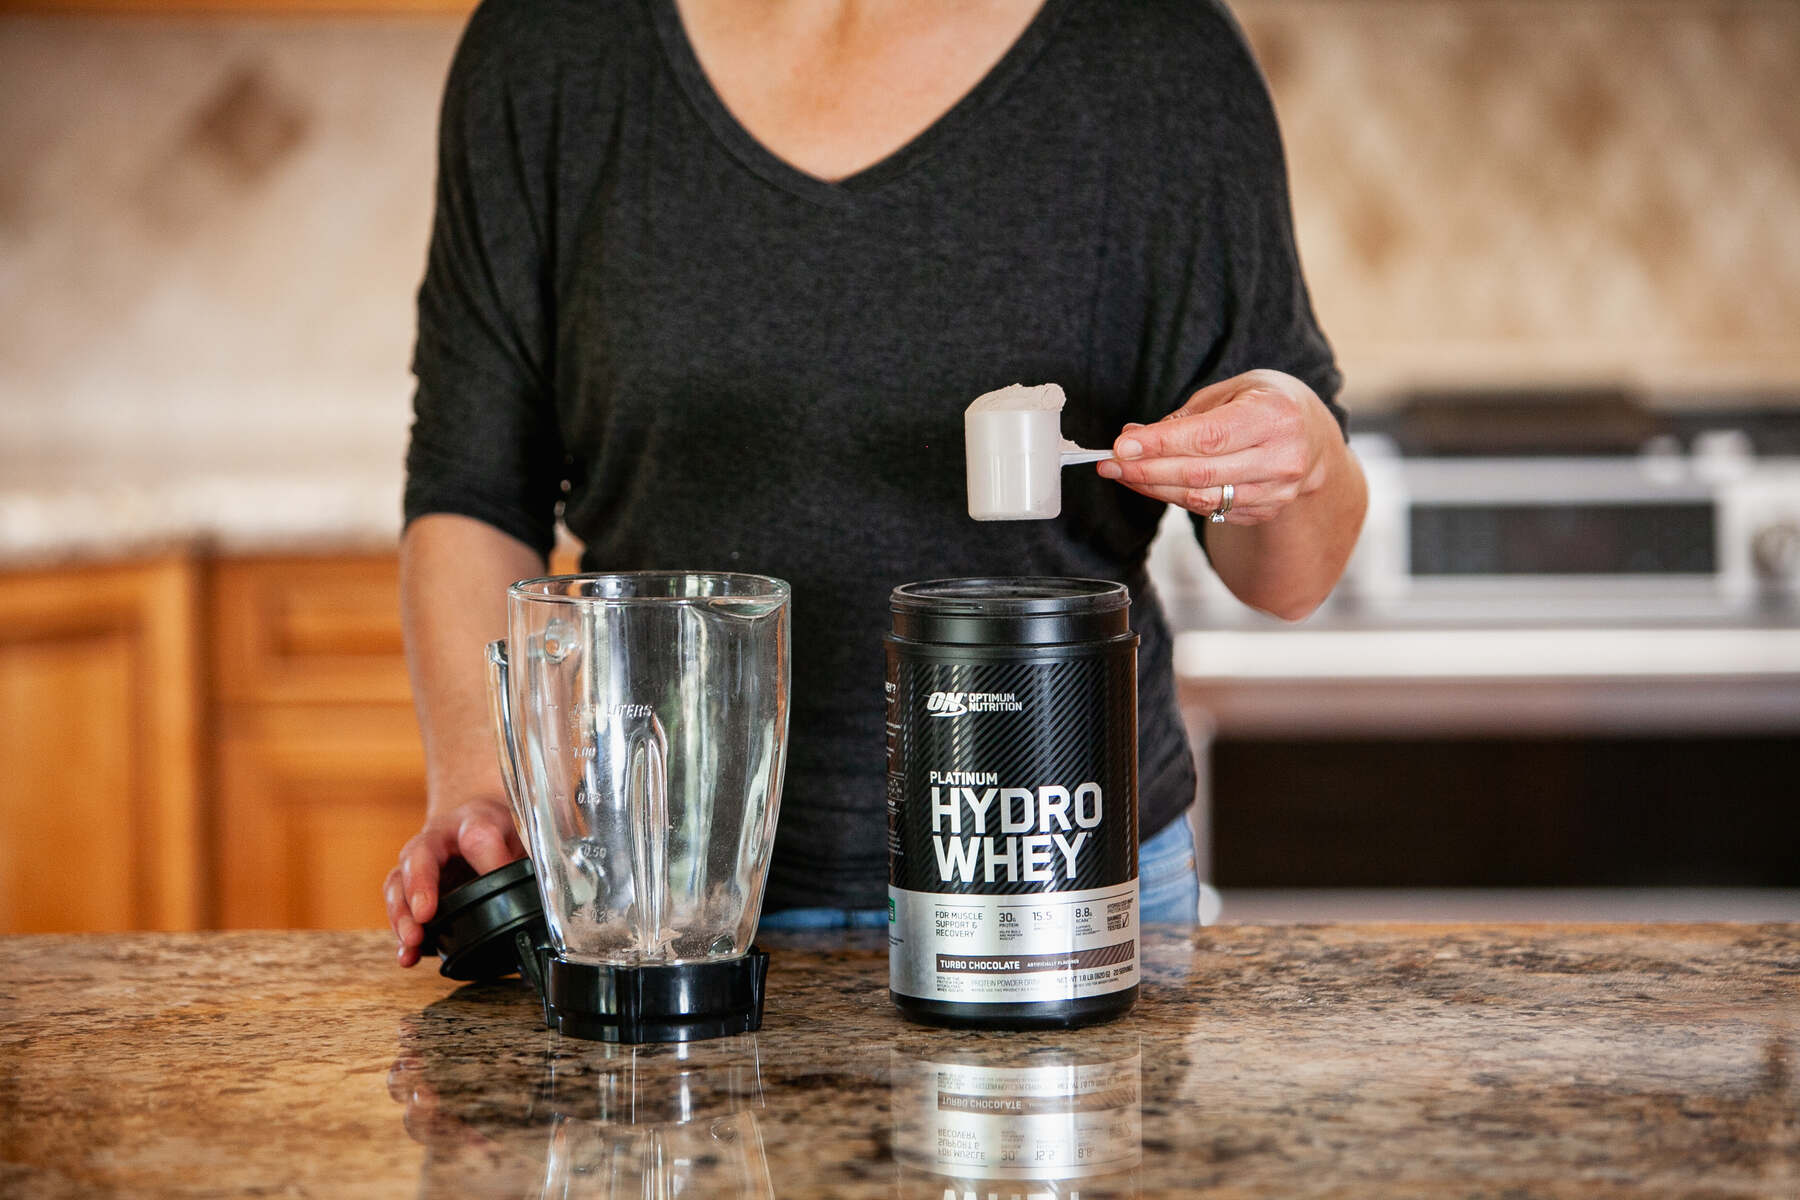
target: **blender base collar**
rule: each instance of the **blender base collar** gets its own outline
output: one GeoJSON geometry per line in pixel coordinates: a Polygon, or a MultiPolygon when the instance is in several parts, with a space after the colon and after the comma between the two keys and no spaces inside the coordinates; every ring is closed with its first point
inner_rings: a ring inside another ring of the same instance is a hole
{"type": "Polygon", "coordinates": [[[684,1042],[758,1031],[761,1027],[769,955],[754,946],[737,958],[664,965],[600,965],[560,958],[550,940],[530,859],[522,859],[459,886],[441,898],[438,914],[427,924],[424,951],[441,955],[440,973],[456,980],[494,979],[518,971],[537,990],[547,1026],[572,1037],[621,1043],[684,1042]]]}
{"type": "Polygon", "coordinates": [[[526,966],[543,1000],[546,1025],[568,1036],[619,1043],[683,1042],[757,1031],[761,1026],[769,954],[755,947],[739,958],[668,965],[638,966],[602,965],[568,961],[540,946],[529,957],[521,945],[520,962],[526,966]]]}

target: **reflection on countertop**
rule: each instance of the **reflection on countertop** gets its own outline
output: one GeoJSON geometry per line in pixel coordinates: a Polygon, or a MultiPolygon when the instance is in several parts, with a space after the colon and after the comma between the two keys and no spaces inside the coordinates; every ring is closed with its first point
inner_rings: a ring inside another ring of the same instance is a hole
{"type": "Polygon", "coordinates": [[[1138,1196],[1142,1154],[1141,1039],[1135,1029],[1112,1027],[1078,1032],[1037,1045],[1016,1045],[1003,1038],[981,1044],[892,1051],[889,1078],[897,1195],[911,1197],[1085,1196],[1092,1200],[1138,1196]]]}
{"type": "Polygon", "coordinates": [[[515,986],[474,983],[400,1022],[399,1053],[388,1076],[390,1095],[404,1106],[405,1129],[425,1150],[420,1195],[518,1195],[618,1197],[706,1196],[750,1200],[775,1196],[756,1112],[764,1106],[757,1038],[745,1035],[687,1044],[623,1046],[564,1038],[540,1029],[520,1029],[515,986]]]}
{"type": "Polygon", "coordinates": [[[693,1046],[625,1049],[547,1034],[530,994],[510,983],[466,987],[393,967],[387,938],[374,934],[266,933],[0,939],[0,1179],[8,1196],[241,1194],[884,1197],[1295,1195],[1795,1196],[1800,1180],[1800,925],[1681,926],[1345,926],[1146,931],[1144,996],[1130,1016],[1107,1026],[1055,1034],[956,1033],[906,1024],[890,1006],[880,936],[790,935],[771,940],[770,1005],[760,1034],[693,1046]]]}
{"type": "MultiPolygon", "coordinates": [[[[410,1137],[425,1148],[420,1195],[530,1195],[603,1198],[691,1196],[747,1200],[790,1194],[773,1186],[759,1116],[766,1107],[758,1036],[744,1035],[688,1044],[627,1046],[593,1043],[519,1028],[516,987],[473,983],[400,1023],[399,1052],[387,1079],[410,1137]]],[[[901,1196],[1087,1196],[1092,1200],[1137,1195],[1141,1154],[1141,1037],[1134,1029],[1114,1027],[1021,1044],[1005,1039],[927,1049],[892,1049],[887,1058],[894,1172],[901,1196]]]]}

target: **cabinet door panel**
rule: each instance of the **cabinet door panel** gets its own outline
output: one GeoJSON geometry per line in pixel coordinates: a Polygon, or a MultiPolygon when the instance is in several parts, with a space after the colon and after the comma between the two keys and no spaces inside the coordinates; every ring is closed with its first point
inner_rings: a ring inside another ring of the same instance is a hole
{"type": "Polygon", "coordinates": [[[287,927],[317,929],[359,929],[387,927],[379,887],[396,860],[398,848],[418,830],[424,810],[423,789],[402,804],[391,799],[398,792],[383,781],[359,781],[289,809],[286,829],[290,842],[290,855],[304,874],[302,885],[290,889],[287,927]]]}
{"type": "Polygon", "coordinates": [[[194,633],[198,575],[190,561],[178,558],[149,563],[0,573],[0,932],[195,928],[204,920],[207,900],[202,883],[197,724],[199,678],[194,633]]]}
{"type": "Polygon", "coordinates": [[[144,883],[137,861],[139,798],[131,767],[144,751],[133,711],[134,648],[128,635],[112,634],[53,644],[45,642],[0,645],[0,804],[0,929],[9,932],[67,930],[113,931],[135,929],[144,883]]]}
{"type": "Polygon", "coordinates": [[[400,705],[274,707],[229,711],[223,716],[219,758],[221,792],[218,845],[222,924],[229,928],[378,928],[387,924],[379,887],[401,844],[417,830],[425,809],[423,756],[411,708],[400,705]]]}
{"type": "Polygon", "coordinates": [[[399,610],[397,561],[389,555],[376,557],[242,559],[219,564],[215,574],[213,658],[218,699],[227,703],[290,704],[410,703],[410,692],[405,668],[399,610]]]}

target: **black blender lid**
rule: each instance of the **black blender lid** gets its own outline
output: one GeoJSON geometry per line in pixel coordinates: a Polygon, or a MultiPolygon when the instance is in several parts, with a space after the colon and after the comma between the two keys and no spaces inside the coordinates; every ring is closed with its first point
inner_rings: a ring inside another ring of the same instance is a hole
{"type": "Polygon", "coordinates": [[[441,976],[462,981],[499,978],[519,971],[515,935],[520,929],[530,933],[535,944],[547,939],[547,930],[531,860],[524,857],[454,888],[440,898],[437,914],[426,925],[421,954],[438,953],[441,976]]]}

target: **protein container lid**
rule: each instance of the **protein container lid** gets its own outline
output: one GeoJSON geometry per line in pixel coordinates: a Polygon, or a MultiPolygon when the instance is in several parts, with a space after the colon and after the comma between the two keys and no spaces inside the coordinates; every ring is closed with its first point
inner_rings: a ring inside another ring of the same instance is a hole
{"type": "Polygon", "coordinates": [[[989,577],[922,581],[896,586],[890,597],[894,637],[908,641],[970,645],[1045,645],[1090,642],[1128,635],[1129,590],[1123,584],[1106,580],[1074,578],[989,577]]]}

